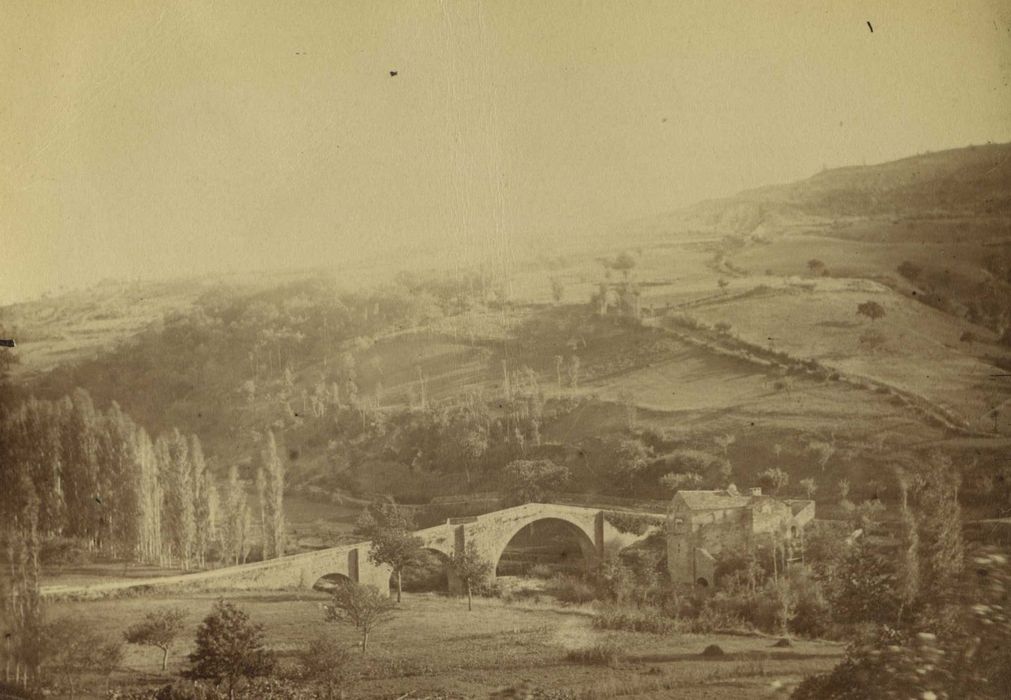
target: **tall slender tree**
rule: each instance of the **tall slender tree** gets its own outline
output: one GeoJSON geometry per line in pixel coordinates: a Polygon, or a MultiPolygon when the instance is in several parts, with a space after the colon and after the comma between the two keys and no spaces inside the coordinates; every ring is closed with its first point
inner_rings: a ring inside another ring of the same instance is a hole
{"type": "Polygon", "coordinates": [[[184,568],[189,568],[193,555],[196,530],[192,475],[192,470],[189,463],[189,451],[187,441],[177,430],[160,438],[156,450],[160,461],[159,471],[164,488],[162,523],[165,540],[170,546],[170,551],[184,568]]]}
{"type": "Polygon", "coordinates": [[[283,556],[285,548],[285,521],[283,504],[284,486],[284,465],[278,455],[276,441],[272,431],[268,433],[266,444],[260,455],[260,465],[257,476],[263,522],[264,538],[264,558],[271,558],[283,556]]]}

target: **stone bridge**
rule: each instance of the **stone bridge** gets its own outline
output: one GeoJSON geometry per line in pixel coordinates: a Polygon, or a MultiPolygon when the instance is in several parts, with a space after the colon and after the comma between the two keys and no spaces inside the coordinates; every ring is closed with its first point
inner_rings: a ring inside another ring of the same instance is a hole
{"type": "MultiPolygon", "coordinates": [[[[389,591],[390,567],[371,563],[369,559],[370,542],[365,541],[275,559],[184,575],[98,584],[90,586],[43,586],[42,594],[48,596],[97,595],[108,591],[169,586],[175,588],[216,590],[225,589],[243,590],[312,588],[321,579],[348,579],[389,591]]],[[[425,547],[447,557],[472,543],[483,558],[497,565],[509,541],[526,526],[543,521],[557,521],[564,524],[577,540],[588,567],[595,565],[606,553],[618,551],[642,539],[656,528],[650,526],[645,533],[624,532],[609,521],[607,513],[621,513],[626,516],[655,520],[658,528],[666,516],[653,513],[638,513],[580,506],[530,503],[473,517],[452,519],[445,523],[415,532],[425,547]]]]}

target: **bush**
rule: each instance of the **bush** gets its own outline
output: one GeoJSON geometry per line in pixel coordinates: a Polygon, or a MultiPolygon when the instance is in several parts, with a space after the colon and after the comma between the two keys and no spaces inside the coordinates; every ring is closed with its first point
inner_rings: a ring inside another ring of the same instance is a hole
{"type": "Polygon", "coordinates": [[[601,642],[589,647],[571,650],[566,655],[566,659],[571,662],[588,665],[611,666],[621,659],[621,654],[617,647],[613,644],[609,642],[601,642]]]}
{"type": "Polygon", "coordinates": [[[548,591],[562,602],[580,604],[590,602],[596,599],[597,593],[595,587],[588,582],[578,577],[567,575],[559,575],[550,580],[548,591]]]}
{"type": "Polygon", "coordinates": [[[719,645],[715,644],[709,644],[701,653],[701,655],[707,657],[721,657],[727,655],[724,651],[719,645]]]}
{"type": "Polygon", "coordinates": [[[617,606],[605,606],[600,608],[592,623],[594,628],[604,630],[615,630],[657,634],[669,634],[679,631],[679,620],[666,616],[660,609],[651,607],[640,608],[617,606]]]}
{"type": "MultiPolygon", "coordinates": [[[[205,682],[179,681],[153,692],[143,690],[113,695],[118,700],[229,700],[229,693],[225,687],[205,682]]],[[[315,691],[297,681],[277,678],[258,678],[235,690],[234,696],[235,700],[262,700],[267,697],[273,700],[315,700],[319,697],[315,691]]]]}
{"type": "Polygon", "coordinates": [[[430,664],[414,659],[402,657],[369,657],[360,664],[360,675],[365,678],[379,679],[412,677],[432,674],[436,671],[430,664]]]}
{"type": "Polygon", "coordinates": [[[544,579],[550,579],[555,575],[555,571],[551,566],[544,564],[536,564],[529,569],[528,575],[533,578],[544,579]]]}
{"type": "Polygon", "coordinates": [[[82,541],[74,538],[55,537],[46,541],[42,545],[40,553],[41,564],[45,567],[81,565],[93,562],[93,553],[86,548],[82,541]]]}
{"type": "Polygon", "coordinates": [[[608,511],[604,513],[604,520],[617,529],[620,533],[627,534],[643,535],[651,528],[659,524],[658,518],[634,513],[629,513],[617,511],[608,511]]]}

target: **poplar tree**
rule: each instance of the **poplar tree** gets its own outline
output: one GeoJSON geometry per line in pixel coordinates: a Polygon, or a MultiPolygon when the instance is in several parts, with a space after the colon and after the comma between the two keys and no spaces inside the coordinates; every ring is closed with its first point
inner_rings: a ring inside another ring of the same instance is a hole
{"type": "Polygon", "coordinates": [[[97,528],[96,497],[98,493],[98,446],[95,410],[89,394],[81,389],[76,389],[72,398],[65,399],[63,410],[65,417],[61,448],[61,460],[64,467],[64,492],[66,496],[67,513],[66,534],[86,539],[92,545],[96,544],[97,528]]]}
{"type": "Polygon", "coordinates": [[[223,496],[222,505],[223,515],[221,522],[220,535],[223,560],[238,564],[242,558],[242,552],[246,537],[246,521],[249,515],[244,486],[239,477],[238,466],[232,465],[229,470],[223,496]]]}
{"type": "Polygon", "coordinates": [[[134,433],[135,450],[141,498],[138,511],[139,529],[139,550],[141,558],[152,563],[160,560],[163,550],[161,516],[163,496],[158,470],[158,464],[153,443],[145,430],[141,428],[134,433]]]}
{"type": "Polygon", "coordinates": [[[168,435],[159,438],[156,451],[160,461],[159,471],[163,487],[162,529],[170,549],[184,569],[189,568],[194,548],[196,524],[194,514],[194,505],[192,471],[190,466],[187,441],[176,429],[168,435]]]}
{"type": "Polygon", "coordinates": [[[208,548],[213,536],[213,525],[211,517],[211,494],[213,487],[212,481],[207,469],[201,443],[197,435],[191,435],[189,441],[189,452],[194,504],[195,536],[194,547],[195,558],[200,566],[204,566],[208,548]]]}
{"type": "Polygon", "coordinates": [[[284,555],[285,525],[283,504],[284,484],[284,466],[277,453],[277,447],[273,432],[268,432],[267,442],[260,454],[260,464],[257,474],[257,487],[260,503],[264,542],[263,558],[273,558],[284,555]]]}

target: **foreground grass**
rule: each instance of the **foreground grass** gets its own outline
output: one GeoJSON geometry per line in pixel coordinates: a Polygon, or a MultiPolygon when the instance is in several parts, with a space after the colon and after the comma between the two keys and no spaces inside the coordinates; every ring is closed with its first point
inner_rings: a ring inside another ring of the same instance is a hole
{"type": "MultiPolygon", "coordinates": [[[[456,698],[485,697],[496,689],[524,682],[586,698],[663,696],[675,687],[686,698],[733,698],[764,697],[772,680],[790,681],[832,667],[841,656],[841,646],[820,642],[797,642],[792,649],[773,649],[771,639],[722,635],[659,635],[593,630],[590,607],[561,607],[543,604],[508,604],[499,600],[477,600],[471,614],[461,600],[423,594],[407,596],[392,621],[373,634],[368,659],[353,658],[359,678],[348,688],[350,697],[435,697],[456,698]],[[620,651],[608,664],[579,663],[569,659],[580,657],[579,651],[604,645],[620,651]],[[716,660],[698,656],[703,647],[715,641],[727,654],[716,660]]],[[[53,604],[49,615],[75,614],[114,638],[152,607],[175,606],[185,609],[187,629],[182,642],[171,652],[167,673],[161,673],[159,653],[128,646],[122,669],[112,677],[113,684],[161,686],[184,670],[194,631],[218,596],[211,593],[185,596],[159,596],[53,604]]],[[[303,593],[230,593],[226,597],[247,610],[254,621],[264,625],[268,645],[286,661],[321,631],[333,635],[353,648],[359,640],[353,629],[324,623],[321,606],[327,599],[323,594],[303,593]]]]}

